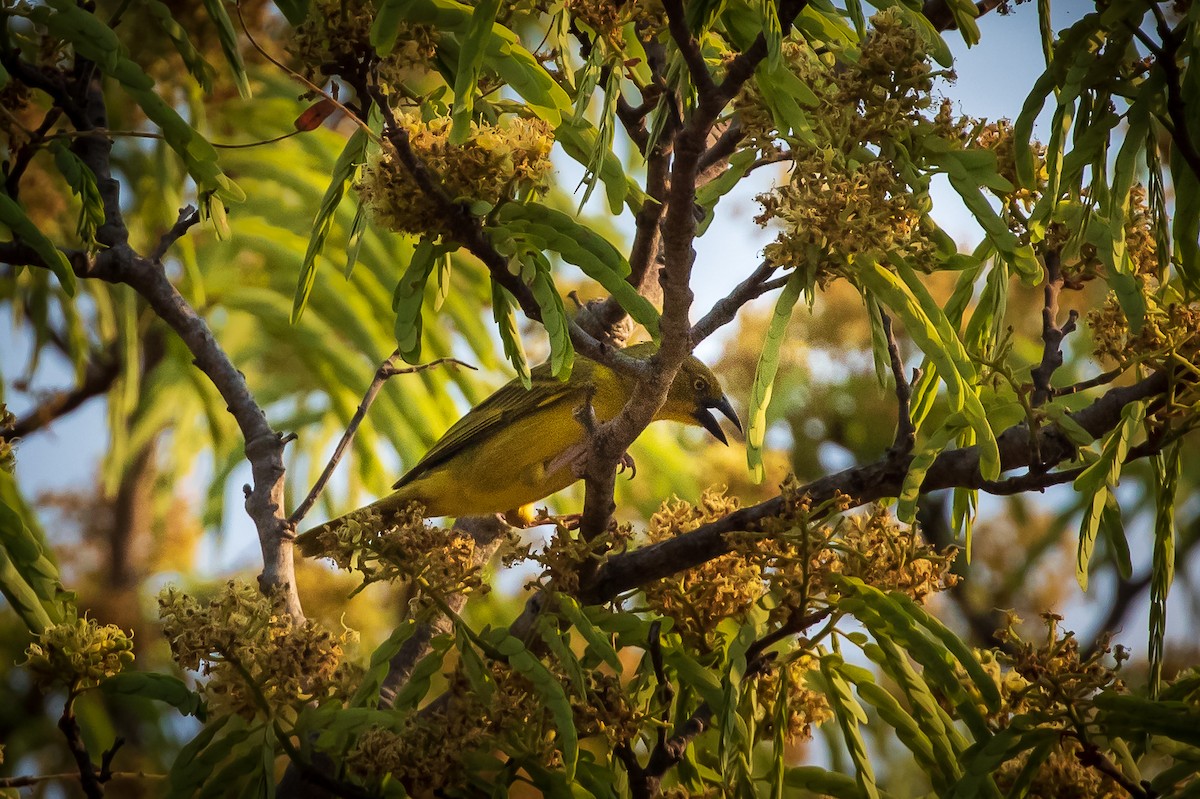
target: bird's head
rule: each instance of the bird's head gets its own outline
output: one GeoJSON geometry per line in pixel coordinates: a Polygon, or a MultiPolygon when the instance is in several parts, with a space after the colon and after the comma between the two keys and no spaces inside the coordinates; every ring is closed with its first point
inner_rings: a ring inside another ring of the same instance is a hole
{"type": "MultiPolygon", "coordinates": [[[[670,389],[664,404],[655,417],[703,427],[724,444],[728,444],[726,436],[712,411],[717,410],[730,420],[740,433],[742,428],[736,413],[726,396],[716,375],[704,363],[694,356],[688,356],[682,364],[670,389]]],[[[627,347],[625,352],[633,357],[643,359],[651,357],[657,349],[657,345],[647,342],[627,347]]]]}
{"type": "Polygon", "coordinates": [[[660,414],[683,422],[702,426],[723,444],[728,444],[726,436],[712,411],[717,410],[733,423],[740,433],[742,429],[738,417],[723,390],[717,377],[705,364],[693,356],[689,356],[683,363],[673,383],[663,408],[660,414]]]}

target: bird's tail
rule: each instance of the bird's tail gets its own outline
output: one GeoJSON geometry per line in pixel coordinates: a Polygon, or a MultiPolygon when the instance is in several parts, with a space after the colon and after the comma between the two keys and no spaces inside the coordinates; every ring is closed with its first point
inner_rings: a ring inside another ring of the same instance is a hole
{"type": "Polygon", "coordinates": [[[349,522],[359,522],[373,529],[381,528],[396,521],[405,512],[409,510],[412,498],[407,491],[398,491],[372,503],[314,527],[297,536],[296,545],[304,557],[317,557],[332,556],[337,547],[339,536],[335,533],[349,522]]]}

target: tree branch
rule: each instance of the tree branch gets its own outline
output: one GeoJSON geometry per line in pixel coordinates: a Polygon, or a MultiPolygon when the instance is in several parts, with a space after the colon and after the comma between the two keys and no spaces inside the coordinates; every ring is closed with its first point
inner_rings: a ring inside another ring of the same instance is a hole
{"type": "MultiPolygon", "coordinates": [[[[737,511],[684,535],[609,558],[581,590],[580,600],[588,604],[602,604],[647,583],[689,569],[729,552],[725,533],[756,530],[763,520],[777,516],[784,509],[782,496],[737,511]]],[[[873,463],[851,468],[805,485],[800,492],[817,504],[840,494],[850,496],[858,506],[899,494],[912,456],[897,459],[885,457],[873,463]]],[[[1171,376],[1161,371],[1133,385],[1113,389],[1088,406],[1070,415],[1074,421],[1094,437],[1100,437],[1119,424],[1122,409],[1129,403],[1159,395],[1168,390],[1171,376]]],[[[933,462],[922,484],[922,493],[953,487],[987,488],[989,484],[980,475],[978,446],[945,451],[933,462]]],[[[1004,470],[1031,466],[1030,437],[1024,425],[1014,425],[997,437],[1004,470]]],[[[1039,447],[1044,461],[1049,467],[1074,456],[1076,448],[1053,424],[1038,431],[1039,447]]],[[[1052,473],[1041,479],[1057,479],[1052,473]]]]}
{"type": "Polygon", "coordinates": [[[8,439],[21,438],[41,429],[75,410],[91,398],[104,394],[110,389],[120,372],[120,364],[115,351],[106,351],[87,364],[82,381],[74,388],[53,393],[45,398],[22,418],[6,428],[0,428],[0,437],[8,439]]]}
{"type": "MultiPolygon", "coordinates": [[[[175,226],[162,237],[151,258],[140,255],[130,246],[121,206],[120,185],[111,172],[111,140],[102,135],[83,135],[72,140],[71,149],[94,174],[104,210],[104,222],[97,228],[96,239],[103,246],[98,253],[67,252],[76,275],[129,285],[145,299],[155,313],[178,334],[194,357],[196,366],[209,378],[224,399],[246,442],[246,454],[252,465],[253,486],[246,486],[246,509],[256,526],[265,563],[260,580],[263,590],[283,589],[287,611],[299,622],[304,616],[295,585],[291,537],[287,530],[283,507],[284,483],[283,444],[249,390],[243,377],[216,341],[206,322],[172,285],[160,261],[167,248],[194,224],[195,209],[184,208],[175,226]]],[[[94,65],[78,55],[70,78],[60,70],[35,67],[8,51],[0,53],[0,64],[25,84],[47,92],[81,134],[109,128],[101,78],[94,65]]],[[[11,263],[45,266],[38,255],[16,240],[0,248],[0,257],[11,263]]]]}
{"type": "Polygon", "coordinates": [[[1038,407],[1048,401],[1055,394],[1051,381],[1054,371],[1062,365],[1064,357],[1061,346],[1065,337],[1076,329],[1078,312],[1072,309],[1067,322],[1060,327],[1057,323],[1059,308],[1059,299],[1064,282],[1061,267],[1060,253],[1055,249],[1045,253],[1044,260],[1046,274],[1044,290],[1044,306],[1042,312],[1042,338],[1044,343],[1041,363],[1030,372],[1034,387],[1031,399],[1031,407],[1038,407]]]}
{"type": "Polygon", "coordinates": [[[781,287],[782,283],[770,280],[777,267],[765,258],[746,279],[740,283],[724,298],[716,302],[707,314],[691,328],[690,337],[694,345],[698,343],[726,324],[730,323],[745,304],[776,288],[781,287]]]}

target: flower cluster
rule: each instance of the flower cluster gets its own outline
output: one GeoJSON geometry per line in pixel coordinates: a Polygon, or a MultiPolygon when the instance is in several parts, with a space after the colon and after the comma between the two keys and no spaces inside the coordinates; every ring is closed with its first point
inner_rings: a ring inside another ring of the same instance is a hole
{"type": "MultiPolygon", "coordinates": [[[[15,468],[15,455],[12,441],[0,436],[0,470],[11,473],[15,468]]],[[[8,428],[16,423],[16,417],[9,411],[4,403],[0,403],[0,429],[8,428]]]]}
{"type": "Polygon", "coordinates": [[[1117,673],[1129,653],[1122,647],[1109,645],[1108,640],[1103,640],[1089,652],[1083,652],[1073,632],[1059,633],[1058,624],[1062,617],[1046,612],[1043,616],[1047,629],[1044,641],[1038,644],[1021,639],[1014,628],[1021,620],[1010,613],[1005,627],[998,631],[999,638],[1008,645],[1010,654],[1003,656],[1012,670],[1025,681],[1024,689],[1011,691],[1005,700],[1009,712],[1054,725],[1067,724],[1088,716],[1093,698],[1103,690],[1124,690],[1117,673]]]}
{"type": "Polygon", "coordinates": [[[807,684],[806,675],[818,667],[813,656],[805,654],[798,657],[781,666],[772,666],[763,671],[757,678],[757,692],[761,714],[760,723],[764,725],[762,732],[764,737],[772,734],[776,724],[782,720],[786,726],[784,731],[787,739],[811,740],[813,725],[819,725],[833,716],[824,693],[810,689],[807,684]]]}
{"type": "Polygon", "coordinates": [[[415,590],[415,597],[442,596],[486,589],[481,577],[479,564],[475,562],[475,540],[458,529],[436,527],[425,520],[423,506],[414,502],[385,522],[377,511],[365,510],[350,515],[340,524],[322,531],[313,544],[313,551],[330,558],[341,568],[358,572],[366,584],[382,581],[408,580],[415,590]]]}
{"type": "MultiPolygon", "coordinates": [[[[697,567],[647,585],[644,589],[646,604],[652,611],[675,619],[675,629],[690,648],[707,651],[712,648],[717,624],[727,618],[741,619],[766,590],[761,567],[744,553],[735,551],[710,560],[697,567]]],[[[725,496],[724,491],[710,488],[703,493],[699,505],[694,506],[685,501],[665,502],[651,518],[647,534],[651,543],[672,538],[724,517],[739,507],[738,498],[725,496]]]]}
{"type": "Polygon", "coordinates": [[[649,30],[648,38],[653,38],[654,33],[666,28],[666,14],[660,0],[566,0],[566,8],[574,19],[586,25],[601,36],[621,36],[621,28],[630,23],[649,30]]]}
{"type": "MultiPolygon", "coordinates": [[[[867,584],[885,591],[899,590],[918,602],[924,602],[930,595],[954,586],[959,578],[950,571],[957,552],[953,547],[941,553],[923,542],[913,527],[901,527],[884,504],[873,506],[869,513],[846,517],[838,524],[836,544],[827,551],[832,553],[829,564],[831,570],[860,579],[867,584]]],[[[823,552],[819,557],[823,559],[830,556],[823,552]]]]}
{"type": "MultiPolygon", "coordinates": [[[[330,75],[359,76],[367,62],[374,59],[375,50],[369,36],[377,13],[373,0],[313,0],[308,7],[308,16],[295,30],[289,49],[301,65],[304,76],[319,85],[330,75]]],[[[410,24],[402,21],[393,51],[372,64],[372,79],[386,94],[395,91],[409,71],[426,67],[435,55],[439,37],[435,28],[425,25],[410,24]]]]}
{"type": "Polygon", "coordinates": [[[992,151],[996,158],[998,174],[1015,187],[1012,193],[997,192],[1006,208],[1018,203],[1028,212],[1039,199],[1048,179],[1048,175],[1045,164],[1045,146],[1036,142],[1031,143],[1032,154],[1036,168],[1035,181],[1037,186],[1032,189],[1021,187],[1017,178],[1016,163],[1016,153],[1012,123],[1006,119],[1001,119],[994,122],[984,122],[974,134],[974,143],[976,147],[992,151]]]}
{"type": "MultiPolygon", "coordinates": [[[[810,268],[822,285],[839,276],[852,276],[854,260],[865,253],[884,255],[892,251],[921,266],[929,266],[936,251],[923,216],[931,207],[927,186],[915,177],[909,157],[920,148],[918,139],[927,135],[951,142],[962,141],[962,122],[954,123],[945,105],[931,118],[933,80],[939,75],[931,67],[927,46],[894,8],[872,17],[873,27],[856,59],[838,62],[832,52],[819,57],[805,42],[787,42],[784,51],[787,66],[816,94],[817,106],[806,111],[813,127],[810,137],[790,141],[793,167],[789,183],[759,197],[764,211],[756,218],[761,226],[773,222],[783,227],[778,239],[764,249],[767,257],[781,266],[810,268]]],[[[738,100],[739,114],[751,143],[768,152],[779,135],[758,88],[751,84],[738,100]]]]}
{"type": "Polygon", "coordinates": [[[96,620],[85,617],[65,622],[49,627],[40,634],[37,641],[27,647],[25,665],[43,686],[66,685],[72,694],[97,686],[105,680],[119,673],[134,661],[132,635],[114,625],[100,625],[96,620]]]}
{"type": "Polygon", "coordinates": [[[298,625],[282,610],[282,596],[266,596],[248,583],[229,581],[219,593],[205,602],[169,587],[158,596],[160,621],[175,660],[181,668],[199,672],[209,678],[202,688],[212,715],[275,716],[286,709],[296,710],[310,701],[345,695],[359,673],[357,667],[344,661],[345,648],[357,639],[351,630],[336,635],[310,619],[298,625]]]}
{"type": "MultiPolygon", "coordinates": [[[[1093,698],[1102,692],[1124,692],[1124,686],[1117,673],[1128,655],[1122,647],[1113,647],[1103,638],[1090,653],[1084,652],[1073,633],[1059,631],[1060,616],[1045,612],[1046,636],[1040,644],[1023,640],[1015,630],[1021,619],[1011,612],[997,636],[1006,644],[1007,652],[998,653],[994,663],[984,662],[985,667],[997,681],[1003,700],[1002,713],[996,718],[1002,727],[1018,716],[1023,725],[1043,725],[1064,731],[1054,749],[1032,776],[1027,795],[1034,797],[1098,797],[1102,799],[1128,795],[1116,782],[1095,765],[1096,759],[1107,755],[1087,741],[1087,727],[1093,715],[1093,698]]],[[[1028,760],[1028,752],[1002,765],[996,774],[996,783],[1004,792],[1020,777],[1028,760]]]]}
{"type": "Polygon", "coordinates": [[[589,542],[571,532],[568,527],[553,517],[540,514],[531,521],[535,523],[554,522],[556,526],[551,538],[540,552],[532,552],[530,546],[513,547],[511,552],[505,556],[505,565],[511,565],[519,561],[534,561],[543,567],[542,573],[525,588],[531,589],[539,585],[549,589],[575,595],[578,591],[581,566],[589,561],[598,561],[614,550],[623,550],[632,536],[632,524],[611,521],[608,530],[589,542]]]}
{"type": "MultiPolygon", "coordinates": [[[[487,206],[545,188],[551,170],[550,153],[554,141],[550,125],[539,119],[509,118],[497,125],[472,122],[468,138],[460,145],[450,144],[451,119],[437,117],[427,122],[409,116],[401,122],[413,154],[428,172],[431,180],[441,186],[451,201],[483,202],[487,206]]],[[[356,188],[378,224],[396,232],[415,233],[443,232],[446,224],[443,209],[426,194],[391,144],[386,144],[369,159],[356,188]]]]}
{"type": "Polygon", "coordinates": [[[1127,364],[1134,361],[1164,362],[1171,359],[1173,353],[1194,364],[1200,356],[1200,303],[1169,302],[1165,304],[1153,294],[1145,295],[1146,307],[1145,316],[1141,330],[1134,334],[1115,294],[1110,294],[1104,305],[1088,314],[1096,356],[1109,358],[1120,364],[1127,364]]]}
{"type": "MultiPolygon", "coordinates": [[[[1023,795],[1032,799],[1126,799],[1130,794],[1110,776],[1095,768],[1084,763],[1081,757],[1084,748],[1079,742],[1069,739],[1062,739],[1052,750],[1023,788],[1023,795]]],[[[1010,795],[1012,789],[1022,777],[1030,756],[1027,751],[1017,757],[1002,763],[995,773],[995,781],[1002,794],[1010,795]]]]}

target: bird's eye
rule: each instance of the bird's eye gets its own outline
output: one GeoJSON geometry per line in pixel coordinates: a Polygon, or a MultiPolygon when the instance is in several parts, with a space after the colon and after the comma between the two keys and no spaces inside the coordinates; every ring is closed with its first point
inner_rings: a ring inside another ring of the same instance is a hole
{"type": "Polygon", "coordinates": [[[697,392],[703,392],[707,390],[707,382],[702,378],[696,378],[693,384],[694,388],[697,392]]]}

